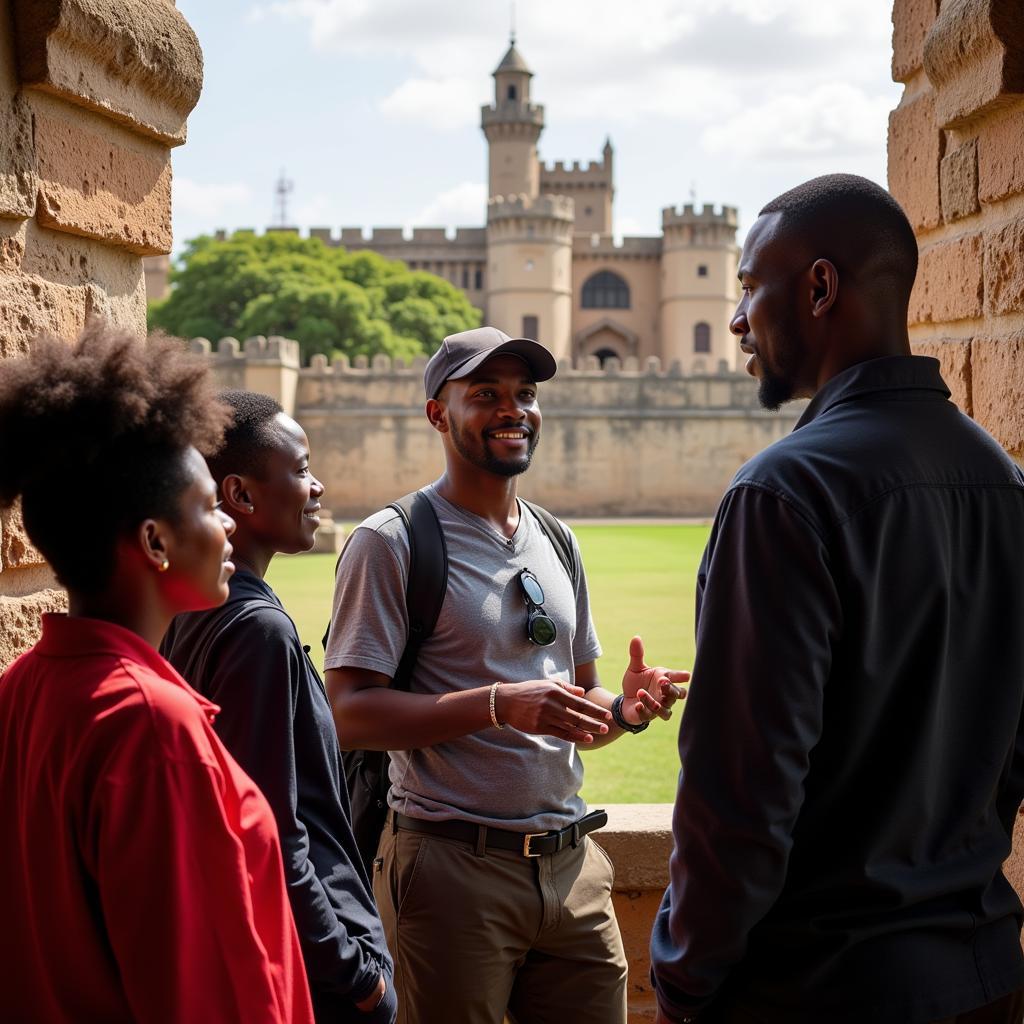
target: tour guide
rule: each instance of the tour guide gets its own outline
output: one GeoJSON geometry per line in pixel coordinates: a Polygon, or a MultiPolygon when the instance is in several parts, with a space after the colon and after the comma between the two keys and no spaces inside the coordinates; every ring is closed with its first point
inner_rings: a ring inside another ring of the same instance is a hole
{"type": "MultiPolygon", "coordinates": [[[[599,650],[582,570],[573,584],[537,514],[517,498],[516,477],[528,468],[542,428],[537,383],[555,375],[555,361],[543,345],[486,327],[447,337],[425,369],[426,416],[443,441],[447,471],[424,491],[437,515],[447,548],[448,584],[437,625],[419,653],[410,693],[388,689],[407,640],[406,574],[409,561],[409,537],[400,515],[389,508],[370,517],[353,533],[340,561],[325,666],[342,747],[390,750],[390,812],[374,866],[374,888],[392,953],[402,1021],[408,1024],[500,1024],[506,1011],[519,1020],[556,1020],[585,1024],[621,1024],[625,1019],[626,963],[611,900],[613,869],[605,853],[586,835],[605,815],[589,816],[579,793],[583,772],[576,745],[597,747],[669,713],[688,674],[645,666],[641,638],[634,638],[619,697],[600,686],[595,666],[599,650]],[[554,634],[538,628],[538,615],[551,620],[554,634]]],[[[560,523],[578,565],[578,549],[569,529],[560,523]]]]}

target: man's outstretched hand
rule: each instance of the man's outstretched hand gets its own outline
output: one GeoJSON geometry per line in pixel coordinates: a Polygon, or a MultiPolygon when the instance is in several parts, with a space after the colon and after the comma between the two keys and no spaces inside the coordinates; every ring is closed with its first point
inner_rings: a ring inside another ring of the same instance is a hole
{"type": "Polygon", "coordinates": [[[629,650],[630,660],[622,679],[622,691],[625,696],[621,709],[623,717],[632,725],[638,725],[658,717],[668,721],[671,717],[672,708],[676,701],[685,697],[686,689],[681,685],[690,679],[690,672],[680,670],[670,670],[663,667],[646,665],[643,641],[640,636],[634,636],[630,642],[629,650]]]}

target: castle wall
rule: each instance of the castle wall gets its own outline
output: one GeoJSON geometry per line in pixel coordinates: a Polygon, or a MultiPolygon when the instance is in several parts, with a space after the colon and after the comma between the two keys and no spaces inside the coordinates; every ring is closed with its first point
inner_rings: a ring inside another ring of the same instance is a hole
{"type": "MultiPolygon", "coordinates": [[[[889,117],[889,188],[910,217],[920,244],[919,272],[910,307],[910,335],[915,351],[937,357],[956,403],[991,432],[1015,459],[1024,463],[1024,25],[1018,0],[896,0],[893,10],[893,79],[905,85],[900,104],[889,117]]],[[[1024,819],[1018,816],[1013,851],[1005,871],[1019,893],[1024,893],[1024,819]]]]}
{"type": "Polygon", "coordinates": [[[575,232],[579,234],[592,234],[609,235],[613,229],[612,207],[613,187],[611,167],[603,161],[581,165],[578,161],[571,164],[560,161],[546,164],[542,162],[539,167],[539,194],[551,194],[572,197],[575,202],[575,232]]]}
{"type": "MultiPolygon", "coordinates": [[[[544,434],[534,465],[522,481],[522,493],[564,516],[711,516],[734,473],[750,457],[791,430],[801,410],[798,405],[772,415],[756,405],[756,384],[746,374],[711,374],[683,377],[675,367],[664,373],[656,359],[642,366],[633,358],[622,367],[616,361],[602,371],[592,359],[573,366],[563,361],[557,378],[540,386],[544,434]]],[[[291,409],[310,437],[314,470],[327,487],[323,502],[337,519],[358,519],[398,496],[436,478],[443,470],[442,446],[425,418],[421,359],[409,367],[380,355],[370,362],[314,358],[310,367],[294,371],[297,382],[291,409]]],[[[283,339],[250,339],[242,346],[228,338],[211,358],[221,386],[252,388],[279,361],[289,373],[288,345],[283,339]]],[[[210,351],[210,344],[200,339],[192,344],[200,351],[210,351]]]]}
{"type": "MultiPolygon", "coordinates": [[[[171,3],[133,0],[0,0],[0,359],[22,355],[41,331],[72,341],[90,316],[99,315],[142,334],[146,326],[143,256],[168,253],[171,242],[169,149],[185,141],[185,120],[198,98],[202,80],[202,57],[195,35],[171,3]]],[[[17,508],[0,513],[0,669],[37,639],[41,612],[64,607],[66,598],[40,554],[30,545],[17,508]]]]}

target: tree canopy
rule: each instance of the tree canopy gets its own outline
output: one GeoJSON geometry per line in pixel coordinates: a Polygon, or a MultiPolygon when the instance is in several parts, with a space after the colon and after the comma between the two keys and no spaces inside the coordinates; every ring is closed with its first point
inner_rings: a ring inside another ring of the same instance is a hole
{"type": "Polygon", "coordinates": [[[171,273],[172,290],[167,298],[149,304],[150,325],[184,337],[205,337],[215,341],[223,336],[282,335],[299,341],[304,362],[314,353],[358,355],[383,353],[405,359],[434,352],[446,335],[480,326],[480,314],[457,287],[431,273],[409,270],[405,264],[367,251],[351,252],[291,233],[273,232],[258,236],[251,232],[237,232],[223,241],[207,235],[191,240],[171,273]]]}

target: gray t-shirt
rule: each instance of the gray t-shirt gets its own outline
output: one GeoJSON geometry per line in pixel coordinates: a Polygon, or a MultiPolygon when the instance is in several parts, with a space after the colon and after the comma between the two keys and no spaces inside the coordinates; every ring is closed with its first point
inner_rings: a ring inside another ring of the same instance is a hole
{"type": "MultiPolygon", "coordinates": [[[[590,615],[586,584],[582,569],[576,591],[553,546],[532,513],[520,503],[520,521],[513,538],[506,538],[481,518],[444,500],[432,486],[424,488],[436,511],[445,536],[449,567],[447,591],[435,630],[420,651],[411,686],[412,692],[438,694],[489,685],[497,680],[512,682],[553,677],[573,683],[575,666],[595,661],[601,652],[590,615]],[[557,640],[549,647],[537,647],[526,637],[527,609],[516,575],[528,567],[541,583],[545,594],[544,611],[557,623],[557,640]]],[[[427,819],[460,819],[500,828],[531,832],[565,827],[587,812],[579,793],[583,769],[575,744],[556,738],[491,727],[434,747],[392,752],[390,806],[402,814],[427,819]]],[[[409,632],[405,593],[409,554],[407,533],[398,513],[388,508],[369,517],[352,534],[340,560],[325,668],[360,668],[394,676],[409,632]]]]}

